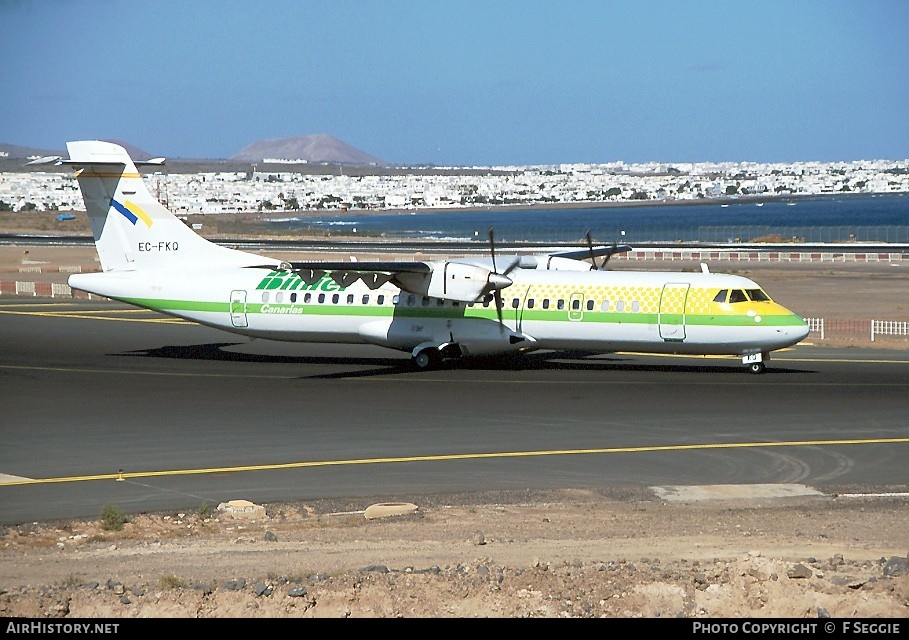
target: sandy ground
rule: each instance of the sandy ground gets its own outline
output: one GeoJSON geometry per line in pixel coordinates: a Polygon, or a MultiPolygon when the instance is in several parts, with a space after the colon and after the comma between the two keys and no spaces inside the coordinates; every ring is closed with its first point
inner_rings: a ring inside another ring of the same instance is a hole
{"type": "Polygon", "coordinates": [[[106,531],[98,521],[22,525],[5,529],[0,537],[0,616],[39,618],[403,617],[842,618],[904,618],[909,616],[909,529],[909,497],[810,496],[775,498],[749,497],[680,503],[643,489],[615,490],[608,494],[572,491],[526,494],[431,496],[410,505],[394,504],[403,513],[368,519],[366,510],[333,511],[328,504],[272,504],[248,516],[214,508],[211,513],[147,514],[135,517],[119,531],[106,531]]]}
{"type": "MultiPolygon", "coordinates": [[[[30,523],[0,529],[0,616],[28,618],[404,617],[841,618],[909,618],[909,487],[877,488],[872,497],[847,488],[835,494],[766,496],[752,488],[742,496],[731,497],[727,488],[692,503],[662,496],[647,488],[619,488],[603,493],[575,491],[444,496],[428,496],[410,505],[393,505],[384,517],[367,518],[369,504],[264,504],[247,512],[202,508],[197,513],[143,514],[129,519],[120,530],[109,530],[110,518],[76,522],[30,523]]],[[[909,320],[909,265],[762,265],[738,263],[711,265],[712,270],[740,273],[756,279],[776,300],[807,317],[909,320]]],[[[97,264],[93,250],[19,246],[0,247],[0,279],[65,282],[66,276],[54,267],[97,264]],[[41,265],[42,273],[19,269],[41,265]]],[[[827,335],[827,344],[907,348],[905,337],[870,341],[867,335],[827,335]]],[[[668,270],[698,268],[687,264],[665,263],[646,267],[668,270]]],[[[615,268],[643,268],[618,262],[615,268]]]]}

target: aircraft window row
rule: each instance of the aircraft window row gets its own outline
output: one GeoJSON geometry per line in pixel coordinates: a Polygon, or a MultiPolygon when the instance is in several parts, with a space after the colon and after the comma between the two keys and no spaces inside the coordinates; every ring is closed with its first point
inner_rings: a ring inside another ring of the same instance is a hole
{"type": "MultiPolygon", "coordinates": [[[[634,313],[639,313],[641,309],[641,303],[637,299],[630,302],[630,311],[634,313]]],[[[612,304],[609,299],[603,299],[600,305],[600,312],[608,312],[612,304]]],[[[615,311],[620,312],[624,312],[626,308],[626,303],[623,299],[615,302],[615,311]]],[[[581,309],[582,304],[580,299],[573,299],[570,303],[571,310],[578,311],[581,309]]],[[[554,302],[556,310],[564,310],[567,302],[563,299],[558,299],[554,302]]],[[[585,306],[587,311],[593,311],[596,307],[596,302],[592,299],[587,299],[585,306]]],[[[545,298],[540,303],[541,309],[550,309],[552,305],[550,299],[545,298]]],[[[533,297],[526,300],[526,308],[531,309],[535,308],[537,303],[533,297]]],[[[520,306],[520,298],[513,298],[511,301],[511,307],[517,310],[520,306]]],[[[488,302],[483,304],[488,307],[488,302]]]]}
{"type": "MultiPolygon", "coordinates": [[[[316,297],[310,292],[306,292],[300,298],[297,292],[292,292],[289,297],[289,300],[292,304],[300,301],[304,304],[308,304],[312,303],[314,299],[320,304],[324,304],[327,298],[326,293],[319,293],[316,297]]],[[[355,294],[350,293],[345,296],[345,303],[349,305],[354,304],[356,299],[355,294]]],[[[375,299],[376,305],[385,305],[386,296],[383,294],[378,294],[375,299]]],[[[275,295],[275,304],[281,304],[284,300],[284,292],[277,292],[275,295]]],[[[370,294],[363,294],[361,298],[361,304],[368,305],[370,301],[370,294]]],[[[270,292],[264,291],[262,294],[262,303],[268,303],[270,299],[270,292]]],[[[341,298],[339,293],[331,296],[331,304],[338,304],[341,298]]],[[[398,296],[394,296],[394,303],[397,304],[398,296]]]]}
{"type": "MultiPolygon", "coordinates": [[[[300,302],[307,304],[313,303],[324,304],[330,299],[330,304],[340,304],[342,295],[335,293],[329,297],[324,293],[313,294],[312,292],[306,292],[301,295],[293,291],[289,296],[289,302],[293,304],[300,302]]],[[[549,309],[554,306],[556,310],[565,310],[566,302],[563,298],[553,301],[545,297],[539,304],[544,309],[549,309]]],[[[770,300],[762,290],[747,290],[752,300],[770,300]]],[[[405,300],[406,306],[416,306],[418,302],[416,294],[407,294],[405,300]]],[[[344,296],[344,301],[348,306],[356,303],[356,294],[349,293],[344,296]]],[[[577,311],[581,309],[582,304],[580,299],[572,299],[569,304],[572,310],[577,311]]],[[[600,302],[600,311],[608,312],[612,304],[608,298],[600,302]]],[[[615,302],[614,308],[616,312],[624,312],[626,307],[624,299],[615,302]]],[[[420,296],[419,304],[424,307],[429,307],[433,300],[425,296],[420,296]]],[[[532,310],[538,304],[535,298],[527,298],[525,307],[532,310]]],[[[510,303],[512,309],[519,309],[521,305],[521,298],[513,297],[510,303]]],[[[640,301],[633,300],[629,309],[636,314],[640,311],[640,301]]],[[[725,301],[729,291],[724,289],[717,294],[715,301],[725,301]]],[[[275,292],[274,303],[279,304],[284,302],[284,292],[275,292]]],[[[378,294],[375,298],[376,305],[384,305],[387,297],[383,294],[378,294]]],[[[370,294],[362,294],[359,304],[368,305],[371,299],[370,294]]],[[[594,299],[588,299],[585,306],[588,311],[593,311],[596,305],[594,299]]],[[[263,303],[267,303],[271,300],[269,291],[263,291],[261,298],[263,303]]],[[[392,305],[397,305],[401,300],[400,294],[391,297],[392,305]]],[[[435,304],[440,307],[445,305],[445,300],[436,297],[435,304]]],[[[482,302],[483,308],[488,308],[492,303],[491,298],[482,302]]],[[[461,305],[458,301],[452,301],[453,308],[461,305]]],[[[733,290],[734,294],[738,293],[744,296],[744,292],[740,290],[733,290]]],[[[473,307],[474,303],[469,303],[467,307],[473,307]]],[[[731,298],[730,302],[740,301],[731,298]]]]}
{"type": "MultiPolygon", "coordinates": [[[[316,302],[323,305],[329,297],[324,293],[314,294],[310,292],[304,292],[301,298],[296,291],[289,295],[290,303],[296,303],[300,301],[304,304],[316,302]]],[[[417,296],[413,294],[408,294],[405,300],[406,306],[417,306],[417,296]]],[[[344,301],[348,306],[356,303],[356,294],[348,293],[344,297],[344,301]]],[[[330,304],[339,304],[342,298],[340,294],[336,293],[330,296],[330,304]]],[[[384,305],[387,297],[383,294],[378,294],[375,299],[376,305],[384,305]]],[[[420,296],[420,304],[424,307],[431,305],[431,298],[424,296],[420,296]]],[[[277,292],[274,299],[275,303],[280,305],[284,300],[284,292],[277,292]]],[[[359,304],[368,305],[371,298],[370,294],[362,294],[359,304]]],[[[270,291],[264,291],[261,298],[263,303],[268,303],[270,299],[270,291]]],[[[435,306],[445,306],[445,299],[435,298],[435,306]]],[[[392,304],[397,305],[401,299],[397,294],[392,297],[392,304]]],[[[461,306],[459,301],[452,301],[451,305],[455,307],[461,306]]]]}
{"type": "Polygon", "coordinates": [[[771,299],[762,289],[749,289],[745,290],[737,289],[728,290],[724,289],[718,292],[712,301],[722,303],[726,302],[734,303],[750,301],[759,302],[771,301],[771,299]]]}

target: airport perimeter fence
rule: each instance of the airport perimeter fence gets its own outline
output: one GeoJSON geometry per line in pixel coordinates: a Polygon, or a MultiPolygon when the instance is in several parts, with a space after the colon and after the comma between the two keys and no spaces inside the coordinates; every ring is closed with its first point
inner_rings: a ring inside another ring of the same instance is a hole
{"type": "Polygon", "coordinates": [[[809,333],[817,333],[822,341],[834,334],[840,334],[853,335],[857,334],[870,335],[871,342],[875,341],[877,337],[883,336],[904,337],[909,336],[909,322],[905,321],[873,320],[841,319],[805,318],[809,328],[809,333]]]}
{"type": "MultiPolygon", "coordinates": [[[[551,218],[540,224],[518,224],[490,218],[498,242],[546,242],[576,244],[586,244],[585,232],[589,229],[593,242],[599,244],[616,242],[634,245],[661,243],[743,244],[760,243],[905,244],[909,243],[909,226],[878,225],[874,226],[805,226],[737,225],[714,226],[704,225],[656,225],[638,226],[633,223],[626,225],[603,224],[587,221],[576,223],[564,220],[558,224],[551,218]]],[[[403,239],[469,239],[488,242],[488,229],[454,228],[432,231],[409,228],[387,228],[372,230],[365,225],[339,230],[335,228],[328,231],[331,236],[376,236],[403,239]]]]}

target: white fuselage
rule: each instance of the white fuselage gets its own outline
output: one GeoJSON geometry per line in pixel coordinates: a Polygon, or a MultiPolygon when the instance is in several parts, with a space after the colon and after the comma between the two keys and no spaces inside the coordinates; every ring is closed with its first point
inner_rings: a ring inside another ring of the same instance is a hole
{"type": "Polygon", "coordinates": [[[494,300],[470,304],[415,295],[388,283],[372,291],[359,280],[344,288],[326,276],[309,286],[291,273],[249,268],[224,267],[189,274],[166,270],[72,275],[71,284],[75,287],[243,335],[286,341],[370,343],[410,352],[421,344],[459,343],[468,355],[535,349],[638,350],[666,353],[741,354],[771,351],[791,345],[804,338],[808,330],[803,320],[772,301],[714,302],[718,291],[759,289],[755,283],[739,276],[705,273],[589,271],[585,272],[542,271],[517,269],[510,274],[514,284],[502,290],[502,321],[500,325],[494,300]]]}

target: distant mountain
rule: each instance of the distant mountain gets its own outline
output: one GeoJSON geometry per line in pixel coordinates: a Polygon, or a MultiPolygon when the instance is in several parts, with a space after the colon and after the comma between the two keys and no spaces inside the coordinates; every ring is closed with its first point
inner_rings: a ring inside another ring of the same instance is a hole
{"type": "MultiPolygon", "coordinates": [[[[51,150],[20,146],[0,143],[0,157],[11,159],[25,159],[38,156],[41,157],[57,155],[63,157],[67,157],[67,153],[63,150],[51,150]]],[[[134,146],[119,140],[106,140],[119,145],[125,148],[133,159],[141,161],[148,160],[154,156],[134,146]]]]}
{"type": "Polygon", "coordinates": [[[299,160],[315,163],[334,163],[364,165],[386,165],[384,161],[357,149],[327,134],[314,134],[294,137],[262,140],[254,142],[230,157],[230,160],[253,162],[261,162],[265,159],[277,159],[289,161],[299,160]]]}
{"type": "Polygon", "coordinates": [[[0,158],[15,159],[25,159],[35,157],[41,157],[57,155],[65,155],[63,151],[59,150],[53,150],[43,149],[0,143],[0,158]]]}

